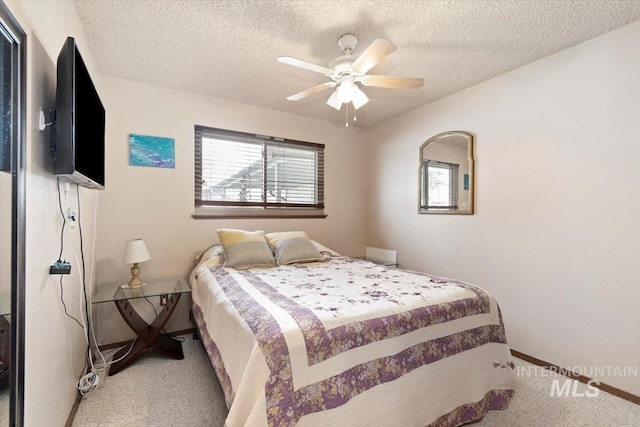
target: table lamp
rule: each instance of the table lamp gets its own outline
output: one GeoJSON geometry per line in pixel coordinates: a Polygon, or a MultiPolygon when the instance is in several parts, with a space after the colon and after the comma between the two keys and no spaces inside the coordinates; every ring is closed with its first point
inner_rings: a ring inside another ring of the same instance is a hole
{"type": "Polygon", "coordinates": [[[134,239],[126,242],[122,262],[126,264],[133,264],[131,271],[131,279],[128,283],[127,286],[131,288],[138,288],[145,285],[139,278],[140,270],[138,263],[146,261],[150,259],[150,255],[144,242],[142,239],[134,239]]]}

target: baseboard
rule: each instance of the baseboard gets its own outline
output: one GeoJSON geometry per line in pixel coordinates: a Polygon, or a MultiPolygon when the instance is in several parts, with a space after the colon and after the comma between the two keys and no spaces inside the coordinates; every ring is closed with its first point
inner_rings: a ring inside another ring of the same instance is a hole
{"type": "Polygon", "coordinates": [[[66,422],[65,427],[72,427],[73,421],[79,407],[80,402],[82,397],[80,393],[77,393],[76,398],[73,405],[72,406],[70,413],[66,422]]]}
{"type": "MultiPolygon", "coordinates": [[[[98,347],[100,351],[118,348],[131,343],[131,339],[126,341],[118,342],[108,344],[104,344],[99,346],[98,347]]],[[[191,334],[195,332],[195,328],[186,329],[177,331],[169,332],[169,334],[175,336],[187,334],[191,334]]]]}
{"type": "Polygon", "coordinates": [[[552,371],[583,383],[587,384],[624,399],[640,405],[640,396],[638,396],[612,386],[603,383],[595,384],[599,381],[593,382],[593,379],[586,376],[577,374],[567,369],[536,358],[512,349],[511,353],[513,356],[539,366],[550,369],[552,371]]]}

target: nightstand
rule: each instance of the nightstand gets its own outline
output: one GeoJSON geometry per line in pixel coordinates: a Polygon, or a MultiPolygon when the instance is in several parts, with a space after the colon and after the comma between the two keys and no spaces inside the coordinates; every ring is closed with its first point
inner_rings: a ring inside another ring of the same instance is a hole
{"type": "Polygon", "coordinates": [[[109,375],[114,375],[124,369],[138,357],[146,348],[151,348],[173,359],[184,359],[181,342],[174,339],[169,335],[161,332],[167,322],[173,313],[182,294],[191,292],[191,289],[184,278],[176,278],[166,280],[148,281],[146,285],[139,288],[123,288],[119,285],[104,286],[93,298],[92,304],[114,302],[120,314],[128,325],[136,334],[137,338],[129,342],[113,356],[113,360],[118,360],[110,366],[109,375]],[[132,300],[151,297],[161,297],[164,305],[153,321],[149,324],[137,313],[131,304],[132,300]]]}

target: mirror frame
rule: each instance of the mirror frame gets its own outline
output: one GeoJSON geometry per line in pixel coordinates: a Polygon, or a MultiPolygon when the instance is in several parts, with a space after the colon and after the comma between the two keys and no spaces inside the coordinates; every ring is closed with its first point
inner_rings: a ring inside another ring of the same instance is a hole
{"type": "Polygon", "coordinates": [[[420,146],[419,150],[418,187],[418,214],[437,214],[460,215],[473,215],[475,210],[475,163],[474,154],[475,138],[471,133],[463,131],[451,131],[438,134],[430,138],[420,146]],[[451,136],[460,136],[468,139],[467,149],[467,157],[469,164],[469,209],[464,210],[447,208],[431,209],[422,207],[423,179],[423,170],[424,158],[423,151],[429,144],[451,136]]]}
{"type": "Polygon", "coordinates": [[[20,427],[24,425],[24,371],[25,315],[25,240],[26,172],[25,166],[26,152],[26,34],[3,1],[0,5],[0,25],[12,40],[13,68],[12,86],[15,96],[13,103],[15,113],[12,122],[13,133],[11,140],[12,147],[11,151],[12,201],[11,213],[12,223],[11,300],[11,345],[10,404],[9,425],[20,427]]]}

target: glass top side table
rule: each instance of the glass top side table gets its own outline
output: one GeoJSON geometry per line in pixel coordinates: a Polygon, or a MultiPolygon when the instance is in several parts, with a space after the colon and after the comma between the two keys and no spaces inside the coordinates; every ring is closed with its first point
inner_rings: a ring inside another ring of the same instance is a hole
{"type": "Polygon", "coordinates": [[[181,278],[170,279],[151,281],[147,284],[139,288],[123,288],[120,284],[100,285],[100,290],[92,297],[92,303],[94,304],[118,300],[153,297],[170,294],[178,294],[192,291],[185,279],[181,278]]]}
{"type": "Polygon", "coordinates": [[[184,359],[181,342],[174,339],[168,334],[162,333],[162,329],[173,313],[182,294],[192,292],[184,277],[166,280],[150,281],[144,286],[137,288],[123,288],[120,284],[103,286],[92,299],[92,304],[111,302],[115,304],[121,316],[132,330],[136,333],[137,337],[114,354],[113,359],[117,361],[112,363],[109,370],[109,376],[114,375],[128,366],[148,348],[151,348],[174,359],[184,359]],[[164,297],[165,304],[152,322],[148,324],[136,311],[129,301],[141,298],[148,298],[156,296],[164,297]]]}

